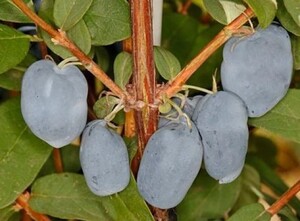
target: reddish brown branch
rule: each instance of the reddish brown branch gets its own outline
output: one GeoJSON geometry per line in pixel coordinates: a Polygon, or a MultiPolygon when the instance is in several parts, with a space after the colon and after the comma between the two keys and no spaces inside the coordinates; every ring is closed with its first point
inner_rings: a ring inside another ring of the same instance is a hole
{"type": "Polygon", "coordinates": [[[267,212],[271,214],[271,215],[275,215],[277,213],[293,198],[300,190],[300,180],[295,184],[287,191],[273,204],[267,210],[267,212]]]}
{"type": "Polygon", "coordinates": [[[52,151],[53,156],[53,160],[56,173],[62,173],[63,171],[63,165],[60,149],[56,148],[53,148],[53,153],[52,151]]]}
{"type": "Polygon", "coordinates": [[[145,103],[144,107],[142,109],[135,112],[136,125],[139,142],[139,146],[136,160],[140,161],[145,145],[150,137],[156,129],[157,123],[157,108],[153,108],[155,101],[156,90],[155,70],[153,54],[152,24],[151,5],[151,0],[146,0],[142,1],[138,0],[131,0],[132,39],[132,49],[134,65],[133,83],[136,99],[145,103]]]}
{"type": "Polygon", "coordinates": [[[162,97],[162,94],[166,94],[169,98],[175,94],[180,90],[183,85],[191,76],[210,56],[222,45],[232,36],[232,33],[234,33],[255,14],[253,12],[250,8],[248,8],[238,17],[228,25],[224,27],[222,31],[218,33],[204,49],[188,64],[187,64],[175,78],[167,84],[165,88],[158,94],[158,98],[162,97]]]}
{"type": "MultiPolygon", "coordinates": [[[[135,111],[135,118],[138,137],[138,151],[132,163],[133,172],[137,171],[146,143],[155,130],[156,130],[158,113],[155,106],[156,86],[155,71],[153,51],[152,22],[151,0],[131,0],[131,10],[132,32],[132,51],[134,64],[133,83],[136,99],[145,103],[144,107],[140,110],[135,111]]],[[[168,220],[167,213],[163,213],[159,208],[151,208],[156,220],[168,220]]]]}
{"type": "Polygon", "coordinates": [[[36,212],[31,209],[28,203],[30,196],[31,195],[27,192],[18,197],[16,201],[17,206],[23,209],[33,220],[40,221],[51,221],[48,217],[42,214],[36,212]]]}
{"type": "Polygon", "coordinates": [[[53,27],[48,24],[37,15],[21,0],[12,0],[23,12],[26,15],[37,25],[49,34],[55,42],[62,46],[66,48],[75,56],[79,59],[86,68],[108,88],[117,96],[121,98],[126,98],[124,97],[130,98],[126,91],[124,91],[108,77],[104,71],[89,57],[85,54],[68,38],[64,32],[57,31],[53,27]]]}

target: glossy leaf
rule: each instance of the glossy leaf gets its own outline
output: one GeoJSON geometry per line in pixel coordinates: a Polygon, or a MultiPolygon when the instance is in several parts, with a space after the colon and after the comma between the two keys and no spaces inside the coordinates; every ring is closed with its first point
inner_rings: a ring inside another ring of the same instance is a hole
{"type": "Polygon", "coordinates": [[[154,59],[156,67],[159,73],[163,78],[167,80],[171,80],[173,78],[178,74],[181,69],[181,66],[179,61],[178,60],[172,53],[165,49],[160,47],[154,47],[154,59]]]}
{"type": "MultiPolygon", "coordinates": [[[[0,20],[12,22],[31,23],[33,22],[12,2],[12,0],[0,0],[0,20]]],[[[30,7],[33,11],[33,5],[32,0],[25,0],[24,2],[26,3],[28,7],[30,7]]]]}
{"type": "Polygon", "coordinates": [[[191,221],[198,220],[202,218],[219,218],[223,216],[226,212],[232,208],[238,197],[240,193],[241,187],[241,179],[239,178],[231,183],[227,184],[220,184],[215,180],[202,171],[200,173],[184,199],[177,208],[178,221],[191,221]]]}
{"type": "Polygon", "coordinates": [[[284,2],[284,4],[288,12],[292,17],[298,26],[300,27],[300,1],[296,0],[283,0],[284,2]]]}
{"type": "Polygon", "coordinates": [[[16,65],[22,61],[25,57],[29,49],[29,37],[18,31],[14,29],[4,25],[0,24],[0,59],[1,57],[0,64],[0,73],[3,73],[16,65]]]}
{"type": "Polygon", "coordinates": [[[55,23],[59,28],[65,31],[69,30],[71,28],[82,19],[84,15],[92,4],[93,0],[85,0],[84,3],[82,1],[78,0],[66,0],[62,1],[55,1],[53,15],[55,23]]]}
{"type": "Polygon", "coordinates": [[[300,106],[300,90],[290,89],[286,96],[272,110],[265,115],[259,118],[249,120],[248,123],[253,126],[266,129],[274,133],[282,136],[293,141],[300,143],[300,111],[299,113],[300,106]]]}
{"type": "Polygon", "coordinates": [[[300,70],[300,37],[298,36],[292,35],[291,38],[293,54],[294,62],[293,61],[294,67],[295,70],[300,70]]]}
{"type": "Polygon", "coordinates": [[[100,197],[93,194],[88,188],[82,175],[69,173],[64,173],[60,174],[55,174],[43,177],[37,180],[32,187],[32,196],[29,202],[32,209],[40,213],[47,214],[55,217],[67,219],[76,219],[93,221],[104,220],[126,220],[137,221],[141,220],[148,221],[153,221],[153,218],[148,208],[137,192],[136,184],[132,178],[128,187],[123,191],[121,193],[106,197],[100,197]]]}
{"type": "Polygon", "coordinates": [[[120,52],[115,59],[114,64],[114,68],[113,66],[114,72],[114,77],[115,83],[119,85],[122,89],[125,89],[126,84],[128,83],[133,72],[133,62],[132,55],[126,52],[120,52]]]}
{"type": "Polygon", "coordinates": [[[260,27],[265,28],[269,26],[274,19],[276,15],[277,8],[277,4],[276,0],[244,0],[252,9],[257,17],[259,22],[260,27]]]}
{"type": "Polygon", "coordinates": [[[222,24],[228,24],[243,12],[246,8],[242,0],[233,0],[229,1],[217,0],[203,0],[204,5],[211,16],[216,20],[222,24]]]}
{"type": "Polygon", "coordinates": [[[131,33],[130,28],[130,20],[129,5],[126,0],[109,0],[111,1],[103,0],[94,0],[91,6],[85,15],[84,18],[91,35],[93,45],[108,45],[121,40],[125,39],[129,37],[131,33]]]}
{"type": "Polygon", "coordinates": [[[16,98],[3,103],[0,106],[0,151],[0,196],[0,209],[12,203],[33,181],[50,154],[52,149],[50,146],[33,135],[23,120],[20,109],[20,100],[16,98]]]}
{"type": "Polygon", "coordinates": [[[286,29],[290,32],[297,36],[300,36],[300,28],[289,13],[288,12],[284,4],[283,0],[277,0],[278,8],[277,13],[277,17],[282,25],[283,25],[285,29],[286,29]]]}
{"type": "Polygon", "coordinates": [[[264,207],[260,204],[256,203],[255,204],[251,204],[242,208],[238,211],[232,216],[227,220],[230,221],[242,221],[240,220],[247,221],[270,221],[271,217],[271,215],[265,211],[264,207]]]}

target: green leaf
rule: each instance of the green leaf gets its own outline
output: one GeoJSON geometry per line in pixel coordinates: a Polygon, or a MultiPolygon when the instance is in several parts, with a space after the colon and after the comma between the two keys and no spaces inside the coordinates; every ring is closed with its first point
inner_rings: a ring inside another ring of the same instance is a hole
{"type": "Polygon", "coordinates": [[[137,187],[132,177],[132,179],[128,187],[122,192],[106,197],[100,197],[93,194],[88,188],[82,175],[67,173],[46,176],[37,180],[32,187],[32,194],[29,203],[32,209],[38,212],[65,219],[76,219],[93,221],[104,220],[110,221],[119,220],[142,221],[154,220],[148,208],[137,192],[137,187]]]}
{"type": "Polygon", "coordinates": [[[25,57],[29,49],[29,44],[30,40],[29,37],[18,31],[14,29],[4,25],[0,24],[0,59],[1,57],[0,64],[0,73],[3,73],[16,65],[22,61],[25,57]]]}
{"type": "Polygon", "coordinates": [[[260,181],[260,177],[257,171],[252,167],[246,164],[241,174],[242,185],[241,189],[240,194],[237,201],[234,206],[234,211],[235,211],[244,206],[249,204],[256,203],[258,200],[258,196],[253,192],[260,189],[260,185],[261,185],[260,181]]]}
{"type": "Polygon", "coordinates": [[[204,5],[206,8],[209,14],[216,20],[222,24],[228,24],[241,14],[246,8],[242,0],[232,0],[228,1],[220,0],[203,0],[204,5]]]}
{"type": "MultiPolygon", "coordinates": [[[[18,213],[16,210],[16,208],[13,208],[15,207],[11,205],[2,209],[0,209],[0,220],[3,221],[8,221],[12,220],[13,217],[19,214],[18,213]]],[[[18,220],[20,220],[19,218],[18,220]]]]}
{"type": "Polygon", "coordinates": [[[280,217],[281,221],[299,221],[299,220],[292,211],[289,207],[286,206],[278,212],[277,215],[280,217]]]}
{"type": "Polygon", "coordinates": [[[203,10],[205,10],[204,2],[203,1],[205,0],[192,0],[193,3],[203,10]]]}
{"type": "Polygon", "coordinates": [[[180,72],[181,68],[180,62],[178,60],[172,53],[165,49],[161,47],[154,47],[154,58],[156,67],[159,73],[164,79],[169,80],[173,79],[176,75],[180,72]]]}
{"type": "MultiPolygon", "coordinates": [[[[174,13],[168,13],[163,16],[162,41],[162,47],[167,49],[176,56],[182,66],[184,66],[192,60],[207,44],[222,28],[223,26],[218,23],[215,23],[209,27],[205,25],[201,24],[196,20],[192,18],[187,15],[183,15],[174,13]],[[179,47],[178,45],[183,45],[183,47],[179,47]]],[[[197,86],[206,88],[210,88],[212,84],[212,76],[217,68],[219,67],[222,61],[222,48],[220,48],[194,73],[187,83],[197,86]]]]}
{"type": "MultiPolygon", "coordinates": [[[[0,0],[0,20],[12,22],[28,23],[32,23],[32,22],[12,1],[13,0],[0,0]]],[[[27,0],[23,1],[27,4],[27,6],[33,10],[33,4],[31,0],[27,0]]]]}
{"type": "Polygon", "coordinates": [[[277,4],[276,0],[244,0],[251,8],[254,12],[258,19],[260,27],[265,28],[269,26],[274,19],[276,15],[277,8],[277,4]]]}
{"type": "Polygon", "coordinates": [[[129,37],[131,33],[130,24],[130,18],[129,5],[126,0],[109,0],[111,1],[103,0],[94,0],[91,6],[85,15],[84,18],[91,35],[93,45],[108,45],[121,40],[125,39],[129,37]]]}
{"type": "MultiPolygon", "coordinates": [[[[260,175],[262,182],[269,186],[273,191],[279,195],[281,195],[286,191],[288,190],[288,187],[272,168],[268,166],[265,162],[256,156],[248,153],[246,160],[246,162],[255,168],[260,175]]],[[[294,197],[289,203],[297,212],[299,215],[300,213],[300,200],[294,197]]]]}
{"type": "Polygon", "coordinates": [[[287,30],[295,35],[300,36],[300,28],[292,17],[288,12],[284,4],[283,0],[277,0],[278,8],[277,13],[277,17],[282,25],[283,25],[286,30],[287,28],[287,30]]]}
{"type": "Polygon", "coordinates": [[[15,67],[14,67],[11,69],[0,75],[0,87],[5,88],[3,89],[19,91],[21,90],[21,84],[24,73],[30,64],[31,65],[36,59],[31,54],[27,54],[27,55],[23,61],[15,67]]]}
{"type": "Polygon", "coordinates": [[[295,142],[300,143],[300,111],[299,113],[300,105],[300,90],[290,89],[285,97],[270,111],[265,115],[259,118],[249,119],[248,123],[253,126],[266,129],[274,133],[282,136],[295,142]]]}
{"type": "Polygon", "coordinates": [[[227,184],[220,184],[215,180],[210,177],[207,173],[201,171],[197,178],[184,199],[177,208],[178,221],[191,221],[198,220],[202,218],[221,218],[224,214],[230,210],[236,201],[240,193],[241,187],[241,179],[239,178],[231,183],[227,184]]]}
{"type": "MultiPolygon", "coordinates": [[[[67,36],[86,54],[90,53],[91,47],[91,37],[87,28],[86,24],[84,20],[80,20],[70,29],[66,32],[67,36]]],[[[51,37],[44,31],[39,29],[39,34],[40,32],[41,36],[49,48],[56,54],[62,57],[63,58],[67,58],[73,56],[68,50],[63,47],[52,42],[51,37]]],[[[49,0],[47,1],[42,1],[41,6],[39,12],[40,17],[42,18],[49,23],[53,25],[54,21],[53,14],[54,6],[54,2],[53,0],[49,0]]]]}
{"type": "Polygon", "coordinates": [[[115,59],[113,67],[114,71],[114,79],[116,84],[118,85],[123,89],[125,89],[126,84],[128,83],[133,72],[133,62],[132,55],[126,52],[120,52],[115,59]]]}
{"type": "Polygon", "coordinates": [[[105,47],[101,46],[97,47],[93,47],[95,51],[95,58],[97,62],[97,63],[105,73],[106,72],[109,70],[110,64],[110,59],[109,54],[105,47]]]}
{"type": "Polygon", "coordinates": [[[41,18],[43,18],[46,22],[50,22],[49,23],[54,21],[53,13],[54,9],[54,0],[49,0],[45,1],[41,1],[39,12],[40,13],[38,13],[41,18]]]}
{"type": "Polygon", "coordinates": [[[234,215],[230,217],[227,221],[242,221],[240,220],[247,221],[268,221],[271,219],[271,215],[265,211],[264,207],[260,204],[259,203],[255,203],[244,207],[237,211],[234,215]]]}
{"type": "Polygon", "coordinates": [[[251,154],[247,154],[246,162],[255,168],[260,175],[262,182],[263,182],[270,187],[277,193],[279,194],[283,194],[288,188],[287,186],[282,180],[275,172],[272,168],[267,165],[267,163],[262,160],[255,155],[251,154]]]}
{"type": "MultiPolygon", "coordinates": [[[[70,29],[66,32],[67,36],[86,54],[90,53],[91,47],[91,38],[89,32],[85,23],[83,20],[81,20],[77,23],[70,29]]],[[[70,52],[65,48],[61,46],[56,44],[52,41],[50,36],[44,31],[40,30],[42,37],[49,48],[55,53],[64,58],[72,57],[73,56],[71,52],[70,52]]]]}
{"type": "Polygon", "coordinates": [[[94,103],[93,110],[97,117],[101,119],[105,118],[108,114],[112,112],[113,108],[121,101],[117,98],[112,96],[106,96],[102,97],[94,103]]]}
{"type": "Polygon", "coordinates": [[[277,214],[280,218],[281,221],[299,221],[299,220],[292,211],[289,207],[285,206],[284,208],[280,210],[277,214]]]}
{"type": "Polygon", "coordinates": [[[5,89],[10,90],[20,91],[21,87],[21,82],[23,77],[24,71],[21,71],[17,69],[11,69],[9,70],[3,74],[0,75],[0,87],[5,89]]]}
{"type": "Polygon", "coordinates": [[[263,136],[255,134],[256,133],[250,133],[249,141],[248,146],[248,151],[255,154],[257,156],[263,160],[272,168],[278,167],[276,159],[277,153],[277,147],[273,140],[268,137],[263,136]]]}
{"type": "Polygon", "coordinates": [[[0,181],[0,209],[12,203],[33,181],[47,159],[52,149],[50,146],[33,135],[23,120],[20,109],[20,100],[16,98],[5,102],[0,105],[0,135],[0,181]]]}
{"type": "Polygon", "coordinates": [[[300,4],[299,0],[283,0],[284,2],[284,4],[288,12],[292,17],[298,26],[300,27],[300,4]]]}
{"type": "Polygon", "coordinates": [[[65,31],[69,30],[71,28],[82,19],[84,15],[92,4],[93,0],[85,0],[84,3],[80,0],[64,0],[62,1],[55,1],[53,15],[55,23],[61,29],[65,31]]]}
{"type": "Polygon", "coordinates": [[[294,67],[295,70],[300,70],[300,38],[299,36],[291,35],[291,39],[293,55],[294,63],[293,61],[294,67]]]}
{"type": "Polygon", "coordinates": [[[136,136],[134,137],[130,137],[132,138],[125,137],[123,138],[125,142],[128,149],[128,151],[130,162],[132,161],[136,154],[138,149],[138,141],[136,136]]]}

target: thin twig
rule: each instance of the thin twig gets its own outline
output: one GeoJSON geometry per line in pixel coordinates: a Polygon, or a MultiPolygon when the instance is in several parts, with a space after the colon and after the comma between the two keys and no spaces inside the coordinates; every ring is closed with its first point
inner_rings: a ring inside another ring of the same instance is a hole
{"type": "Polygon", "coordinates": [[[222,45],[231,37],[233,33],[237,32],[239,28],[251,18],[255,15],[252,10],[248,8],[238,17],[228,25],[224,27],[222,31],[218,33],[204,49],[188,64],[187,64],[175,78],[166,84],[165,88],[160,91],[157,96],[159,99],[164,93],[167,97],[171,97],[181,90],[182,85],[188,80],[191,76],[210,56],[222,45]]]}
{"type": "Polygon", "coordinates": [[[116,84],[111,79],[93,60],[84,53],[67,37],[65,32],[59,31],[56,30],[42,19],[36,14],[21,0],[12,0],[23,12],[26,15],[38,26],[48,33],[56,43],[68,49],[72,54],[78,58],[85,67],[88,70],[97,78],[108,88],[117,96],[121,98],[126,98],[130,99],[130,96],[116,84]]]}
{"type": "Polygon", "coordinates": [[[300,180],[297,180],[299,181],[295,184],[288,190],[274,203],[267,209],[267,212],[271,214],[271,215],[275,215],[277,213],[293,198],[300,190],[300,180]]]}
{"type": "Polygon", "coordinates": [[[16,203],[18,207],[22,208],[33,220],[38,221],[51,221],[47,216],[36,212],[31,209],[28,203],[30,196],[29,192],[25,192],[25,193],[21,195],[16,199],[16,203]]]}

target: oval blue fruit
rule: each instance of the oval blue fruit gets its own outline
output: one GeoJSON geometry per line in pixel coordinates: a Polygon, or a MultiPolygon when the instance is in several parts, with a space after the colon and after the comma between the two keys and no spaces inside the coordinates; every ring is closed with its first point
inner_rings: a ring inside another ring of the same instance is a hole
{"type": "Polygon", "coordinates": [[[21,98],[21,111],[25,121],[33,133],[38,137],[54,147],[58,148],[67,145],[80,135],[86,124],[87,116],[87,104],[86,100],[88,91],[88,86],[85,78],[82,73],[77,67],[72,65],[60,68],[53,62],[48,60],[41,60],[32,64],[26,71],[22,81],[21,98]]]}
{"type": "Polygon", "coordinates": [[[206,95],[198,104],[194,112],[193,119],[201,135],[204,149],[204,164],[207,171],[210,176],[219,181],[219,183],[229,183],[239,176],[244,165],[248,144],[248,140],[249,134],[247,124],[247,111],[244,102],[236,95],[230,92],[225,92],[221,91],[211,95],[206,95]]]}
{"type": "Polygon", "coordinates": [[[223,52],[223,61],[221,67],[221,80],[224,90],[233,92],[240,96],[247,106],[249,117],[260,117],[266,113],[276,105],[286,94],[290,84],[292,76],[293,64],[293,58],[291,48],[291,44],[289,36],[285,29],[278,25],[274,24],[265,29],[258,28],[254,34],[248,36],[231,38],[225,45],[223,52]]]}
{"type": "Polygon", "coordinates": [[[199,133],[193,122],[191,128],[184,122],[180,123],[171,123],[157,130],[150,138],[146,146],[144,154],[141,161],[137,177],[137,184],[139,192],[146,201],[153,206],[164,209],[172,208],[179,204],[182,200],[199,172],[201,165],[203,153],[203,149],[199,133]]]}
{"type": "Polygon", "coordinates": [[[90,190],[95,194],[101,196],[107,196],[121,191],[126,188],[130,180],[130,175],[129,160],[126,146],[121,136],[114,131],[108,128],[104,120],[94,120],[88,124],[83,133],[80,149],[80,161],[86,182],[90,190]]]}

